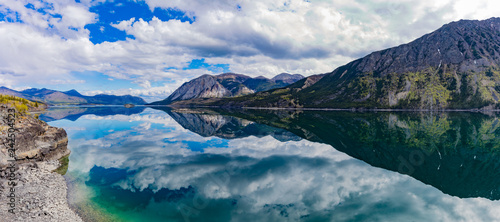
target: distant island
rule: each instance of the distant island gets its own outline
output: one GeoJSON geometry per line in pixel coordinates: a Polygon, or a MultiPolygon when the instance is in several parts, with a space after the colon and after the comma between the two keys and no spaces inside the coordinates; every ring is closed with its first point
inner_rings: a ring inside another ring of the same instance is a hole
{"type": "MultiPolygon", "coordinates": [[[[256,90],[252,93],[226,93],[215,81],[224,86],[218,76],[211,77],[203,76],[183,85],[165,100],[151,103],[153,105],[194,106],[243,107],[309,108],[358,108],[438,110],[443,109],[500,109],[500,17],[484,20],[462,20],[448,24],[407,44],[375,52],[337,68],[329,73],[310,76],[294,82],[289,85],[261,91],[256,90]],[[193,91],[198,86],[197,93],[193,91]]],[[[246,92],[239,88],[236,92],[246,92]]]]}
{"type": "Polygon", "coordinates": [[[51,105],[120,105],[129,104],[142,105],[147,104],[145,100],[139,97],[128,95],[121,96],[101,94],[93,96],[85,96],[81,94],[76,90],[62,91],[53,90],[44,88],[42,89],[33,88],[20,91],[13,90],[2,86],[0,89],[0,94],[16,96],[22,98],[28,99],[29,100],[42,102],[51,105]]]}

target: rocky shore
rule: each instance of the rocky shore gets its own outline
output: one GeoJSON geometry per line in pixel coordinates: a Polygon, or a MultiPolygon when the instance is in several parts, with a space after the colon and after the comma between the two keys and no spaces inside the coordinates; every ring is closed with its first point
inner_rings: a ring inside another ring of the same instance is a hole
{"type": "Polygon", "coordinates": [[[60,165],[58,159],[69,154],[67,147],[68,139],[64,129],[50,126],[46,123],[28,114],[16,112],[15,116],[9,115],[12,111],[10,105],[0,104],[0,217],[0,221],[34,221],[38,222],[49,221],[82,221],[80,217],[69,208],[67,201],[67,185],[63,176],[54,172],[60,165]],[[10,134],[15,134],[15,141],[9,141],[10,134]],[[13,157],[12,147],[15,152],[15,162],[13,157]],[[9,125],[13,121],[14,125],[9,125]]]}

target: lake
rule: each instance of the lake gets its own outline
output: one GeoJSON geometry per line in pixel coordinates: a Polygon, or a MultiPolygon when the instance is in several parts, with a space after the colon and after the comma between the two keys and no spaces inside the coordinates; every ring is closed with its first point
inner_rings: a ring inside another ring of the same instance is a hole
{"type": "Polygon", "coordinates": [[[58,107],[50,109],[39,117],[51,125],[66,129],[69,139],[68,147],[71,151],[69,167],[65,177],[68,184],[68,198],[72,207],[87,221],[500,221],[500,122],[497,113],[441,112],[359,112],[325,111],[247,110],[181,109],[138,107],[130,108],[110,107],[58,107]]]}

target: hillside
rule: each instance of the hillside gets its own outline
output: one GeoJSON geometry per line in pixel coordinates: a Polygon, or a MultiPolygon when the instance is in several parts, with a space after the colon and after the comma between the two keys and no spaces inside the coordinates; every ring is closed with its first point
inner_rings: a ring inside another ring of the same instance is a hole
{"type": "Polygon", "coordinates": [[[17,96],[23,98],[34,101],[38,101],[52,105],[121,105],[129,103],[139,105],[147,104],[142,98],[128,95],[121,96],[109,95],[101,94],[93,96],[85,96],[81,94],[75,90],[71,90],[64,92],[48,89],[39,89],[33,88],[20,91],[13,90],[5,87],[0,87],[0,94],[17,96]]]}
{"type": "Polygon", "coordinates": [[[450,23],[431,33],[425,35],[407,44],[372,53],[338,68],[327,74],[320,80],[308,87],[297,87],[298,82],[283,89],[272,90],[236,98],[222,99],[203,104],[209,105],[228,106],[282,107],[352,108],[389,108],[412,109],[442,109],[499,108],[500,90],[500,18],[492,18],[484,21],[470,20],[464,20],[450,23]]]}
{"type": "Polygon", "coordinates": [[[184,84],[173,92],[169,97],[164,100],[152,103],[150,105],[165,105],[188,100],[197,99],[220,98],[241,96],[277,88],[284,87],[305,77],[298,74],[293,75],[285,73],[280,74],[271,79],[261,76],[254,78],[245,75],[232,73],[225,73],[218,75],[203,75],[184,84]]]}
{"type": "Polygon", "coordinates": [[[14,108],[19,112],[24,114],[28,111],[39,111],[43,110],[48,106],[45,104],[31,101],[17,96],[7,95],[0,94],[0,104],[4,104],[10,107],[14,108]]]}

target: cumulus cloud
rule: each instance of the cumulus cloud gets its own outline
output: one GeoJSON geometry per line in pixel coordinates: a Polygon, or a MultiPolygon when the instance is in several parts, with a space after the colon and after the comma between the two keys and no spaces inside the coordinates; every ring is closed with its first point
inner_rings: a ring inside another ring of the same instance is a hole
{"type": "MultiPolygon", "coordinates": [[[[114,79],[123,79],[137,84],[138,91],[128,90],[136,95],[156,95],[160,97],[160,92],[168,94],[185,81],[204,74],[216,74],[206,68],[192,70],[186,69],[192,60],[204,58],[208,64],[228,64],[231,71],[256,76],[262,75],[270,77],[282,72],[297,73],[307,75],[330,72],[338,66],[374,51],[408,42],[449,22],[460,19],[483,19],[500,14],[498,2],[491,0],[478,3],[464,0],[456,1],[397,1],[393,0],[373,1],[305,1],[301,0],[251,1],[235,1],[219,0],[210,2],[195,0],[170,1],[150,0],[145,1],[151,10],[174,8],[182,11],[195,22],[173,20],[163,21],[155,17],[148,22],[139,17],[108,24],[134,37],[119,41],[94,44],[89,40],[90,32],[85,26],[99,21],[99,15],[88,10],[103,1],[83,1],[79,3],[62,0],[30,1],[20,0],[15,1],[2,1],[0,12],[12,20],[19,18],[22,22],[0,22],[0,74],[0,84],[13,87],[23,87],[30,84],[47,82],[55,78],[64,81],[77,81],[70,76],[71,72],[94,71],[100,72],[114,79]],[[168,81],[163,91],[147,82],[168,81]],[[29,2],[33,7],[25,7],[29,2]]],[[[128,91],[124,89],[112,92],[128,91]]]]}

